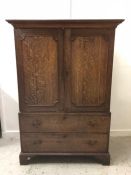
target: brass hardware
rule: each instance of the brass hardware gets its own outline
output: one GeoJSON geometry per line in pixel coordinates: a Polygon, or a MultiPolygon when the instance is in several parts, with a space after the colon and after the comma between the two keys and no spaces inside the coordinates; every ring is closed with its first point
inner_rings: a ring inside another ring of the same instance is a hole
{"type": "Polygon", "coordinates": [[[42,140],[37,140],[32,143],[35,145],[37,145],[42,144],[42,140]]]}
{"type": "Polygon", "coordinates": [[[96,144],[98,142],[95,140],[90,140],[86,143],[91,146],[92,146],[96,144]]]}
{"type": "Polygon", "coordinates": [[[33,127],[38,128],[41,124],[40,120],[36,120],[32,122],[33,127]]]}

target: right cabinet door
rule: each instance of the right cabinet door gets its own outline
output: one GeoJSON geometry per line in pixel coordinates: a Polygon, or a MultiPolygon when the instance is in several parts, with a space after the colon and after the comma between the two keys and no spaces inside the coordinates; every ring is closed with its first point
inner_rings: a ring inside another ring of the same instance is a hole
{"type": "Polygon", "coordinates": [[[65,78],[65,95],[66,99],[65,104],[65,110],[71,112],[82,112],[95,111],[108,112],[110,109],[110,101],[111,81],[112,69],[113,53],[114,35],[114,31],[110,29],[67,29],[65,32],[65,78]]]}

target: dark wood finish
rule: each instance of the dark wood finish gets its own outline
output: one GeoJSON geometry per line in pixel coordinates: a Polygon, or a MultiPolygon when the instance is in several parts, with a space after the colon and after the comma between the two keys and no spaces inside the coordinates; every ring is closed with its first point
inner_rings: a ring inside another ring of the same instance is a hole
{"type": "Polygon", "coordinates": [[[98,162],[102,163],[104,165],[110,165],[110,154],[108,153],[104,155],[102,155],[102,154],[98,156],[94,156],[94,159],[98,162]]]}
{"type": "Polygon", "coordinates": [[[111,82],[111,78],[110,77],[112,64],[108,65],[109,62],[112,61],[112,56],[109,51],[112,49],[113,43],[112,37],[114,36],[114,30],[110,29],[106,30],[100,29],[69,29],[65,31],[66,33],[66,37],[65,44],[67,48],[66,51],[66,61],[67,65],[66,70],[66,87],[67,91],[65,96],[66,98],[66,110],[75,112],[77,111],[81,112],[94,111],[109,111],[110,101],[110,94],[108,90],[110,86],[111,82]],[[108,79],[105,77],[109,77],[108,79]]]}
{"type": "MultiPolygon", "coordinates": [[[[109,153],[23,153],[21,152],[19,156],[20,160],[20,164],[23,165],[28,165],[29,163],[38,161],[41,162],[41,161],[42,160],[42,162],[61,162],[60,160],[61,158],[65,160],[63,161],[69,162],[67,161],[72,162],[81,162],[79,163],[83,162],[87,162],[85,158],[89,158],[90,158],[90,162],[92,162],[94,160],[98,162],[98,163],[102,163],[104,165],[110,165],[110,157],[109,153]],[[44,156],[42,157],[46,159],[42,159],[39,158],[42,156],[44,156]],[[38,159],[35,159],[36,158],[38,159]],[[66,159],[67,158],[69,159],[66,159]]],[[[89,163],[89,159],[88,160],[89,163]]]]}
{"type": "Polygon", "coordinates": [[[65,152],[63,153],[70,152],[85,152],[89,153],[94,152],[92,153],[101,152],[107,152],[108,145],[107,147],[108,140],[108,136],[105,134],[96,134],[78,133],[22,133],[21,137],[22,143],[22,152],[31,152],[29,153],[38,152],[65,152]]]}
{"type": "Polygon", "coordinates": [[[55,114],[50,113],[44,114],[33,114],[35,113],[27,114],[29,113],[25,114],[20,114],[20,128],[21,132],[75,132],[73,131],[77,132],[100,133],[107,133],[109,132],[110,124],[110,119],[109,115],[105,115],[101,116],[97,115],[89,115],[85,113],[71,113],[65,114],[57,113],[59,114],[53,113],[55,114]]]}
{"type": "Polygon", "coordinates": [[[21,29],[30,28],[114,28],[114,30],[117,26],[119,24],[125,20],[121,19],[111,19],[101,20],[96,19],[92,20],[8,20],[6,21],[10,23],[16,28],[23,28],[21,29]]]}
{"type": "Polygon", "coordinates": [[[42,29],[44,30],[39,29],[35,30],[31,29],[26,30],[22,29],[15,29],[15,34],[16,48],[18,74],[19,98],[20,111],[57,111],[61,111],[63,108],[63,78],[62,80],[63,75],[62,73],[63,51],[61,48],[63,44],[62,30],[58,29],[42,29]]]}
{"type": "Polygon", "coordinates": [[[31,159],[31,156],[26,155],[22,153],[20,153],[19,157],[20,165],[27,165],[31,159]]]}
{"type": "Polygon", "coordinates": [[[115,27],[124,20],[118,20],[113,20],[6,20],[14,26],[15,30],[15,37],[16,55],[17,67],[20,111],[19,116],[21,143],[20,164],[28,164],[31,158],[38,155],[45,155],[49,156],[53,155],[84,156],[91,156],[99,162],[106,164],[110,164],[110,156],[108,151],[109,143],[110,121],[110,105],[111,85],[113,58],[115,27]]]}

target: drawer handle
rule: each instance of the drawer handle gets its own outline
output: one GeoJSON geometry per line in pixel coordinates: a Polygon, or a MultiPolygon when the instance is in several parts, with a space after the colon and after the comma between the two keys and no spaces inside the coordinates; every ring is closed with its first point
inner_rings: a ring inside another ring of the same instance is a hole
{"type": "Polygon", "coordinates": [[[38,128],[41,124],[42,123],[38,120],[36,120],[32,122],[33,127],[38,128]]]}
{"type": "Polygon", "coordinates": [[[63,135],[63,138],[66,138],[67,136],[68,135],[63,135]]]}
{"type": "Polygon", "coordinates": [[[65,116],[63,116],[63,120],[66,120],[67,117],[65,116]]]}
{"type": "Polygon", "coordinates": [[[95,125],[95,123],[91,121],[89,121],[89,126],[94,127],[95,125]]]}
{"type": "Polygon", "coordinates": [[[88,145],[93,146],[98,142],[95,140],[89,140],[87,143],[88,145]]]}
{"type": "Polygon", "coordinates": [[[38,145],[42,144],[42,140],[37,140],[33,142],[34,145],[38,145]]]}

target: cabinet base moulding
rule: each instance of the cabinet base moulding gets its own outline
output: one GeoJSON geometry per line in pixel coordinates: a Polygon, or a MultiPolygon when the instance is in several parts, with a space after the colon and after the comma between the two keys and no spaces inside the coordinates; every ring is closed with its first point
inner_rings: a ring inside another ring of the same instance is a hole
{"type": "MultiPolygon", "coordinates": [[[[110,154],[108,153],[25,153],[21,152],[19,156],[21,166],[22,165],[27,165],[33,161],[33,158],[38,157],[44,157],[42,158],[47,157],[54,158],[60,156],[58,157],[62,156],[66,157],[68,156],[69,158],[73,158],[74,156],[79,158],[80,156],[81,158],[84,157],[90,158],[90,160],[93,160],[104,165],[110,165],[110,154]]],[[[80,161],[82,160],[80,159],[79,159],[80,161]]]]}

